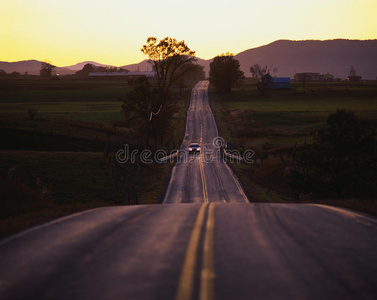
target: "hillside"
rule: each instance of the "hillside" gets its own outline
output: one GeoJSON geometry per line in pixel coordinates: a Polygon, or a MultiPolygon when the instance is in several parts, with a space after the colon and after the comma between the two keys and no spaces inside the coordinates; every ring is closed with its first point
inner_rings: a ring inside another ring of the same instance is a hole
{"type": "MultiPolygon", "coordinates": [[[[30,75],[39,75],[39,74],[41,67],[41,63],[43,62],[36,60],[24,60],[26,61],[10,62],[4,62],[0,61],[0,70],[4,70],[7,73],[18,72],[22,74],[23,75],[26,73],[30,75]]],[[[73,74],[76,72],[75,71],[68,69],[64,67],[57,67],[56,70],[58,74],[63,75],[68,75],[73,74]]]]}
{"type": "Polygon", "coordinates": [[[98,67],[107,67],[110,65],[107,65],[91,61],[84,61],[86,62],[81,62],[74,65],[68,66],[63,67],[70,70],[77,71],[82,70],[83,68],[86,64],[90,64],[94,65],[98,67]]]}
{"type": "MultiPolygon", "coordinates": [[[[365,79],[377,79],[377,40],[352,40],[338,39],[322,41],[314,40],[301,41],[279,40],[264,46],[250,49],[237,54],[235,58],[240,61],[241,68],[247,77],[251,76],[249,69],[254,64],[273,66],[278,69],[277,76],[284,76],[293,78],[294,74],[300,72],[315,72],[323,74],[329,73],[334,75],[337,78],[347,78],[351,66],[355,67],[357,71],[357,75],[361,76],[365,79]]],[[[23,61],[10,63],[8,62],[0,62],[0,70],[10,73],[15,71],[23,74],[27,72],[32,75],[38,75],[41,66],[41,62],[36,60],[23,61]]],[[[94,62],[86,61],[74,65],[56,69],[59,75],[64,75],[73,74],[77,71],[82,69],[85,64],[90,63],[99,66],[106,66],[106,65],[94,62]]],[[[148,62],[148,60],[144,60],[138,63],[121,66],[131,71],[144,71],[151,70],[152,66],[148,62]]],[[[205,67],[206,74],[209,74],[209,65],[212,60],[204,60],[197,57],[197,63],[205,67]]]]}
{"type": "Polygon", "coordinates": [[[251,75],[249,70],[252,65],[256,63],[264,66],[273,64],[274,68],[278,68],[277,76],[282,76],[293,77],[296,72],[315,72],[323,74],[329,73],[339,78],[347,78],[351,66],[353,65],[357,70],[357,74],[363,77],[363,79],[376,79],[377,75],[377,40],[367,40],[363,41],[355,40],[333,40],[319,41],[315,40],[299,41],[280,40],[264,46],[247,50],[236,55],[235,58],[240,61],[241,67],[247,77],[251,75]]]}

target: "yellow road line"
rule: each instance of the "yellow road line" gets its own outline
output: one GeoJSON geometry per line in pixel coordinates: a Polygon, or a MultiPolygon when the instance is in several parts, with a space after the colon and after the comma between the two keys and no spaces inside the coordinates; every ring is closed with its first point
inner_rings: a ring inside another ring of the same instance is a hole
{"type": "Polygon", "coordinates": [[[194,227],[191,233],[189,242],[188,247],[186,251],[184,262],[180,277],[178,288],[176,295],[176,300],[191,300],[193,291],[194,283],[195,268],[197,259],[197,255],[201,230],[204,220],[205,212],[207,205],[205,202],[201,207],[195,222],[194,227]]]}
{"type": "Polygon", "coordinates": [[[204,244],[203,253],[203,264],[201,274],[200,296],[200,300],[214,300],[214,280],[215,276],[214,269],[213,253],[214,237],[214,203],[211,203],[209,207],[204,244]]]}
{"type": "Polygon", "coordinates": [[[209,202],[207,188],[206,179],[204,169],[203,162],[201,158],[200,157],[199,161],[201,176],[202,183],[203,193],[204,202],[209,202]]]}

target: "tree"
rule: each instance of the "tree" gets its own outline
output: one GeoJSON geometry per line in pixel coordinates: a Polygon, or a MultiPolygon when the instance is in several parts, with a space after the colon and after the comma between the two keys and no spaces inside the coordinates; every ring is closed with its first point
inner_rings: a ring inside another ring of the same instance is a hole
{"type": "Polygon", "coordinates": [[[169,95],[171,86],[180,79],[183,75],[189,71],[188,65],[192,64],[196,60],[195,56],[195,52],[190,49],[184,41],[178,42],[175,38],[166,37],[159,41],[154,37],[149,37],[145,45],[141,49],[142,52],[150,58],[149,63],[151,63],[156,73],[158,88],[162,96],[162,105],[165,105],[165,102],[169,100],[169,95]]]}
{"type": "Polygon", "coordinates": [[[153,134],[155,147],[157,143],[157,136],[158,134],[162,143],[163,137],[167,135],[167,131],[170,126],[172,116],[176,108],[176,103],[172,96],[171,88],[173,84],[177,83],[187,74],[191,72],[196,72],[197,70],[193,62],[196,60],[195,56],[195,52],[190,49],[184,41],[179,42],[173,38],[167,37],[159,41],[154,37],[149,37],[146,43],[142,46],[141,51],[149,57],[149,63],[152,64],[153,68],[156,73],[157,83],[157,88],[154,89],[154,103],[153,108],[150,113],[150,123],[153,134]]]}
{"type": "Polygon", "coordinates": [[[89,73],[94,72],[95,70],[94,66],[95,65],[87,63],[89,64],[85,64],[82,70],[76,72],[76,76],[85,78],[89,77],[89,73]]]}
{"type": "Polygon", "coordinates": [[[260,81],[257,85],[257,88],[263,96],[265,93],[267,82],[266,83],[267,78],[270,78],[271,74],[271,72],[275,74],[277,72],[277,68],[273,69],[272,70],[273,65],[272,64],[269,68],[267,65],[263,68],[258,64],[254,64],[250,69],[251,74],[260,81]]]}
{"type": "Polygon", "coordinates": [[[216,56],[213,61],[210,65],[209,79],[214,88],[219,92],[231,93],[232,86],[238,84],[242,83],[244,79],[244,73],[240,69],[240,65],[238,60],[234,59],[234,55],[230,53],[220,55],[216,56]]]}
{"type": "Polygon", "coordinates": [[[123,103],[121,107],[127,123],[135,127],[139,127],[140,131],[145,133],[145,147],[149,147],[150,118],[150,115],[153,110],[156,109],[156,102],[155,96],[156,94],[152,91],[151,86],[146,77],[141,77],[137,79],[129,81],[129,83],[131,90],[127,94],[125,99],[119,98],[118,100],[122,101],[123,103]]]}
{"type": "Polygon", "coordinates": [[[349,73],[349,75],[350,77],[358,75],[357,74],[357,72],[354,66],[351,66],[349,73]]]}
{"type": "Polygon", "coordinates": [[[299,82],[300,81],[302,84],[304,93],[306,93],[306,83],[312,79],[312,73],[299,73],[295,75],[295,76],[299,82]]]}
{"type": "Polygon", "coordinates": [[[52,65],[51,61],[47,60],[46,60],[41,63],[41,68],[40,72],[41,76],[45,76],[51,78],[52,72],[56,67],[57,66],[52,65]]]}
{"type": "Polygon", "coordinates": [[[322,197],[335,197],[339,198],[348,197],[363,197],[374,196],[376,192],[377,176],[377,156],[376,129],[366,122],[358,119],[353,112],[339,109],[336,113],[330,114],[327,121],[328,127],[317,132],[315,136],[313,145],[301,152],[296,154],[293,159],[295,168],[291,175],[291,186],[297,190],[303,192],[313,192],[322,197]]]}
{"type": "Polygon", "coordinates": [[[205,79],[205,75],[204,66],[202,66],[197,64],[189,63],[191,64],[187,64],[186,68],[188,69],[186,73],[175,83],[175,86],[179,88],[180,92],[180,97],[182,97],[183,89],[187,87],[187,84],[192,84],[205,79]]]}

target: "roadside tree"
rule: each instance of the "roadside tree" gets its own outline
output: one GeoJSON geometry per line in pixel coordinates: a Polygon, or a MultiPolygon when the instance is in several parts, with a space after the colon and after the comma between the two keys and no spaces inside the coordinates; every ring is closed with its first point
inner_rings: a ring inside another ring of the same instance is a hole
{"type": "Polygon", "coordinates": [[[298,191],[306,193],[314,193],[321,197],[349,198],[356,197],[364,198],[369,197],[374,197],[377,191],[377,145],[376,140],[377,136],[375,128],[365,121],[359,120],[352,111],[338,110],[336,113],[330,114],[327,121],[328,127],[317,132],[315,136],[313,145],[301,152],[294,155],[293,159],[294,165],[294,169],[291,174],[291,186],[298,191]]]}
{"type": "Polygon", "coordinates": [[[126,98],[118,98],[118,100],[122,101],[122,112],[128,125],[139,131],[142,134],[144,134],[145,140],[145,147],[149,148],[150,124],[151,112],[157,109],[158,101],[156,98],[156,94],[152,89],[151,85],[146,77],[141,77],[134,80],[129,80],[130,91],[127,93],[126,98]]]}
{"type": "Polygon", "coordinates": [[[242,83],[244,79],[244,73],[240,69],[240,64],[238,60],[234,59],[234,55],[230,53],[220,55],[216,56],[213,61],[210,65],[209,78],[211,85],[219,92],[231,93],[232,86],[242,83]]]}
{"type": "MultiPolygon", "coordinates": [[[[152,87],[146,78],[138,80],[132,87],[133,91],[127,96],[127,99],[137,98],[139,103],[137,107],[133,107],[132,101],[127,101],[124,105],[132,110],[140,111],[136,115],[144,114],[142,118],[146,123],[144,124],[146,145],[148,148],[150,131],[153,134],[154,144],[156,148],[158,139],[162,143],[167,134],[171,124],[171,120],[173,115],[176,110],[176,103],[171,90],[174,84],[179,84],[180,81],[190,74],[197,74],[198,70],[198,66],[194,64],[195,59],[195,52],[190,49],[184,41],[179,42],[173,38],[167,37],[159,41],[154,37],[149,37],[141,49],[142,52],[149,57],[149,61],[156,73],[156,86],[152,87]]],[[[124,107],[123,112],[127,112],[124,107]]]]}
{"type": "Polygon", "coordinates": [[[149,57],[149,63],[152,64],[153,68],[156,73],[158,88],[160,92],[163,107],[170,97],[170,89],[172,85],[182,78],[186,73],[190,71],[190,67],[196,59],[195,56],[195,52],[190,49],[184,41],[178,42],[175,38],[166,37],[159,41],[154,37],[149,37],[141,49],[142,52],[149,57]]]}

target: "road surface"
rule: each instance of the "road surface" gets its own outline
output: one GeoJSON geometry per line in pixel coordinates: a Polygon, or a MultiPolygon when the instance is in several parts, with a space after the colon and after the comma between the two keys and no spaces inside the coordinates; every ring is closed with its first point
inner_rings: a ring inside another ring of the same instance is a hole
{"type": "MultiPolygon", "coordinates": [[[[203,159],[202,164],[198,161],[191,164],[182,163],[175,168],[165,202],[194,202],[192,203],[100,208],[79,213],[29,229],[0,242],[0,299],[206,299],[377,299],[377,220],[351,211],[319,205],[246,203],[242,190],[233,176],[221,166],[211,165],[203,159]],[[181,184],[182,196],[177,198],[179,190],[181,184]],[[220,178],[222,191],[218,190],[220,178]]],[[[200,83],[193,92],[192,105],[202,112],[200,119],[203,128],[188,114],[188,130],[194,130],[185,137],[185,143],[199,139],[205,144],[216,134],[211,123],[213,118],[206,108],[206,83],[200,83]]]]}
{"type": "Polygon", "coordinates": [[[201,81],[193,89],[189,108],[188,108],[185,134],[181,148],[181,156],[172,171],[171,179],[165,196],[164,203],[190,203],[213,202],[241,202],[245,203],[249,202],[240,184],[227,164],[225,163],[219,146],[224,146],[225,142],[219,135],[214,117],[209,104],[208,93],[209,81],[201,81]],[[191,143],[199,143],[201,147],[201,151],[200,155],[188,155],[188,148],[191,143]]]}

